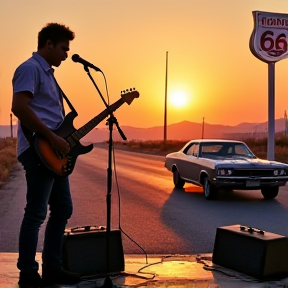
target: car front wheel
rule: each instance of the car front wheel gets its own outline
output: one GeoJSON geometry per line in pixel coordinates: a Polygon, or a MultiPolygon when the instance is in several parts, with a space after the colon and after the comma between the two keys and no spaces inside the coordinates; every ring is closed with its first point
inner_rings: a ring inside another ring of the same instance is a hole
{"type": "Polygon", "coordinates": [[[209,179],[208,178],[207,176],[204,180],[204,183],[203,188],[205,197],[207,200],[211,200],[216,198],[216,191],[215,187],[212,186],[209,179]]]}
{"type": "Polygon", "coordinates": [[[273,199],[277,196],[279,191],[279,187],[268,187],[266,188],[262,188],[261,191],[262,194],[265,199],[273,199]]]}
{"type": "Polygon", "coordinates": [[[177,169],[175,168],[173,171],[173,182],[175,186],[175,187],[179,188],[183,188],[183,187],[185,183],[185,181],[181,178],[179,173],[177,169]]]}

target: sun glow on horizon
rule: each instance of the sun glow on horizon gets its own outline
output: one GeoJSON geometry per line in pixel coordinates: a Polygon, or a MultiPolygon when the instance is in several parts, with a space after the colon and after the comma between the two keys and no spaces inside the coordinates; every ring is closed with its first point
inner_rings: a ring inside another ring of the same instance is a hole
{"type": "Polygon", "coordinates": [[[186,105],[188,101],[187,93],[184,91],[177,90],[177,91],[172,92],[169,97],[169,100],[172,105],[176,107],[182,107],[186,105]]]}

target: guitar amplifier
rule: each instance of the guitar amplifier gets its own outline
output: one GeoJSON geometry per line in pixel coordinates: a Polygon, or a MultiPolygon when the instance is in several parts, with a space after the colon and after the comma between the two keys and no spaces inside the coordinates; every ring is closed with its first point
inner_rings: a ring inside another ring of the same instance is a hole
{"type": "Polygon", "coordinates": [[[288,238],[283,236],[267,232],[247,226],[237,225],[217,227],[217,229],[213,252],[212,261],[215,264],[240,272],[259,279],[276,278],[284,278],[288,276],[288,238]]]}
{"type": "Polygon", "coordinates": [[[124,261],[124,257],[121,234],[120,230],[111,230],[109,238],[109,270],[107,266],[107,232],[105,227],[101,226],[97,227],[93,226],[84,226],[66,229],[63,237],[62,258],[63,268],[68,271],[80,273],[81,276],[91,276],[99,274],[124,271],[125,267],[124,261]]]}

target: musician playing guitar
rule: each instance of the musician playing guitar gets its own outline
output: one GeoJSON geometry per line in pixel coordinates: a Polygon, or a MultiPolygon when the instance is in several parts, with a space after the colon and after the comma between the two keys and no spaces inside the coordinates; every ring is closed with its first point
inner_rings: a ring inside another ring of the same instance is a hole
{"type": "Polygon", "coordinates": [[[65,116],[63,106],[62,91],[56,82],[53,74],[54,70],[52,66],[59,67],[62,61],[66,60],[70,42],[74,39],[74,33],[68,27],[55,23],[49,23],[38,33],[38,49],[30,58],[17,67],[12,80],[13,90],[12,111],[19,120],[18,131],[17,156],[25,171],[27,187],[27,201],[19,235],[19,255],[17,266],[20,271],[19,286],[36,288],[55,284],[70,285],[77,283],[81,280],[79,274],[65,271],[61,265],[61,255],[62,239],[67,221],[71,217],[73,209],[68,176],[73,170],[77,156],[92,151],[93,145],[84,146],[78,141],[101,121],[125,102],[130,104],[134,97],[139,97],[138,92],[132,91],[123,94],[121,99],[102,112],[78,130],[73,127],[73,120],[77,115],[75,110],[65,116]],[[50,213],[45,233],[44,247],[42,253],[42,278],[38,272],[38,264],[35,260],[39,229],[45,220],[48,206],[50,213]],[[33,131],[33,136],[29,131],[33,131]]]}

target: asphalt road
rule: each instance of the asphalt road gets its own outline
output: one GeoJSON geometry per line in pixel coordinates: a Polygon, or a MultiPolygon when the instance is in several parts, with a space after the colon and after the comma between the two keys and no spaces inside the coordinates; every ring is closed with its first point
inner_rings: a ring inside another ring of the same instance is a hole
{"type": "MultiPolygon", "coordinates": [[[[185,254],[212,253],[217,227],[238,224],[251,226],[288,237],[288,191],[287,186],[281,188],[277,198],[269,201],[263,199],[260,191],[246,191],[220,192],[217,201],[206,201],[201,188],[186,183],[183,189],[174,189],[172,181],[172,174],[164,168],[164,157],[160,156],[116,150],[113,165],[112,187],[111,194],[111,229],[121,228],[129,237],[122,234],[124,253],[129,254],[140,254],[144,252],[151,254],[185,254]]],[[[75,169],[70,177],[71,187],[74,204],[74,213],[68,224],[68,227],[87,225],[100,226],[107,226],[107,179],[108,153],[106,149],[95,148],[89,154],[80,156],[77,161],[75,169]]],[[[0,252],[17,252],[18,233],[22,217],[25,200],[25,178],[20,166],[17,167],[6,186],[0,188],[0,252]]],[[[41,251],[45,224],[40,231],[38,251],[41,251]]]]}

